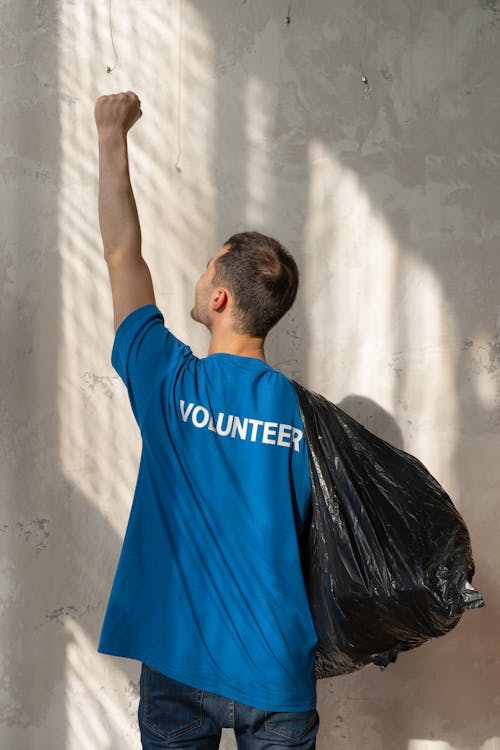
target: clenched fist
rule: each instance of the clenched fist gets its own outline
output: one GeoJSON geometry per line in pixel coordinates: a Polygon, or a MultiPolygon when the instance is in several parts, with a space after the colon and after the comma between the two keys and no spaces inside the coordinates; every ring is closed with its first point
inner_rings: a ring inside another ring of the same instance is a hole
{"type": "Polygon", "coordinates": [[[98,133],[118,131],[125,136],[128,131],[142,115],[140,108],[141,103],[137,95],[131,91],[116,94],[99,96],[96,102],[94,112],[98,133]]]}

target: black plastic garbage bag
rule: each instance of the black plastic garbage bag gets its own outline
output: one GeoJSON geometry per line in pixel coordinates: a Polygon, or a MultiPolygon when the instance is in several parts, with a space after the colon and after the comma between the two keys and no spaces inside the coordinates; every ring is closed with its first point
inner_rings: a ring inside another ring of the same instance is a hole
{"type": "Polygon", "coordinates": [[[419,460],[376,436],[334,404],[292,380],[298,398],[309,452],[312,493],[311,509],[300,540],[301,557],[311,610],[318,635],[316,674],[318,679],[351,672],[373,662],[383,668],[396,659],[399,652],[414,648],[431,638],[443,635],[455,627],[464,611],[485,605],[481,595],[471,584],[474,568],[469,533],[461,516],[444,490],[419,460]]]}

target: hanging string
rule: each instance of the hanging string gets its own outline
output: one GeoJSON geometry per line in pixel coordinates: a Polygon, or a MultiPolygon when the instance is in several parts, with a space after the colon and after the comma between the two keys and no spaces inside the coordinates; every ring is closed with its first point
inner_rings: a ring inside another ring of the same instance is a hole
{"type": "MultiPolygon", "coordinates": [[[[179,31],[178,54],[178,92],[177,115],[177,131],[178,149],[177,160],[175,166],[177,172],[182,174],[182,169],[179,164],[182,152],[181,137],[181,107],[182,103],[181,99],[182,93],[182,35],[183,13],[183,0],[179,0],[179,31]]],[[[115,65],[111,68],[107,66],[106,71],[109,75],[116,66],[117,58],[116,49],[114,43],[112,28],[112,21],[111,0],[109,0],[109,24],[110,32],[113,48],[115,55],[115,65]]]]}
{"type": "Polygon", "coordinates": [[[182,150],[181,147],[181,105],[182,83],[182,14],[183,0],[179,0],[179,32],[178,55],[178,105],[177,120],[178,150],[177,161],[175,167],[178,173],[182,173],[182,169],[179,165],[182,150]]]}
{"type": "Polygon", "coordinates": [[[107,71],[105,72],[109,73],[113,71],[116,66],[117,56],[116,50],[114,44],[113,36],[112,32],[111,15],[111,0],[109,0],[109,24],[112,43],[114,52],[115,52],[115,65],[111,69],[108,65],[107,67],[107,71]]]}

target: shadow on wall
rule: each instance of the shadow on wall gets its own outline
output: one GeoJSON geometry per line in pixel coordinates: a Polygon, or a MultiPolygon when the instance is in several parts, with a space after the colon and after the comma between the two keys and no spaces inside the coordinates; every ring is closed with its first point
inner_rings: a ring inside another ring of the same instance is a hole
{"type": "MultiPolygon", "coordinates": [[[[1,743],[4,748],[37,747],[36,730],[47,720],[50,707],[58,703],[60,716],[50,716],[52,738],[59,737],[59,747],[67,747],[67,728],[64,686],[68,637],[63,626],[57,625],[58,616],[72,607],[63,605],[64,578],[74,565],[74,556],[63,557],[64,535],[73,528],[59,526],[61,508],[68,507],[68,487],[59,465],[59,421],[57,412],[58,352],[62,338],[60,274],[57,217],[61,131],[57,120],[43,132],[38,125],[47,117],[47,109],[57,110],[59,91],[47,82],[57,82],[57,44],[46,43],[50,15],[56,12],[55,3],[47,3],[33,11],[32,3],[19,3],[2,17],[2,55],[10,55],[9,65],[1,66],[6,102],[3,114],[2,153],[2,204],[5,219],[2,223],[2,350],[9,353],[2,361],[2,460],[2,485],[3,493],[1,533],[2,660],[1,743]],[[28,49],[34,63],[43,58],[45,83],[34,75],[27,59],[28,49]],[[19,179],[21,190],[13,189],[19,179]]],[[[83,497],[80,512],[85,516],[87,505],[83,497]]]]}
{"type": "Polygon", "coordinates": [[[392,416],[384,409],[372,400],[359,395],[351,394],[340,401],[336,405],[364,426],[368,430],[392,445],[400,449],[404,450],[403,436],[401,430],[392,416]]]}

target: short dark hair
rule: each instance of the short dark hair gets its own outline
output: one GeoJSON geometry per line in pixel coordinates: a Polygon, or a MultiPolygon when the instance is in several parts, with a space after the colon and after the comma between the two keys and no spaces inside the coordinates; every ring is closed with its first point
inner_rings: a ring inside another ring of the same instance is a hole
{"type": "Polygon", "coordinates": [[[231,247],[215,261],[214,285],[226,285],[233,296],[236,308],[234,325],[237,331],[264,338],[272,327],[276,324],[291,307],[296,297],[299,280],[299,272],[294,258],[277,240],[255,231],[233,234],[224,244],[231,247]]]}

